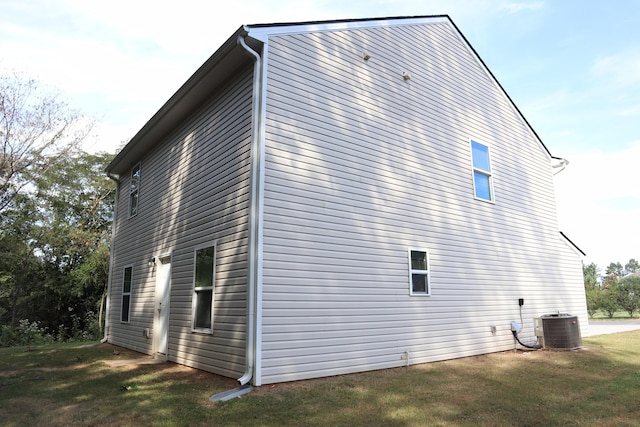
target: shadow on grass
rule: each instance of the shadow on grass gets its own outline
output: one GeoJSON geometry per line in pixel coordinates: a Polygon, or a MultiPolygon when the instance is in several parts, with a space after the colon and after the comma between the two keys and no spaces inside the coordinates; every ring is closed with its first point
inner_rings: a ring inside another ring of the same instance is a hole
{"type": "Polygon", "coordinates": [[[5,361],[0,366],[0,414],[1,424],[10,426],[41,425],[147,425],[155,424],[174,425],[197,424],[204,421],[207,415],[206,406],[210,395],[235,386],[235,381],[212,374],[170,363],[137,365],[132,364],[111,368],[105,364],[105,360],[140,358],[146,360],[147,356],[108,345],[103,345],[92,348],[46,346],[31,352],[1,350],[0,355],[5,361]]]}
{"type": "Polygon", "coordinates": [[[260,425],[376,425],[403,426],[436,425],[616,425],[637,425],[640,413],[637,403],[640,399],[640,333],[631,332],[598,340],[586,340],[584,345],[592,347],[578,351],[508,352],[382,371],[265,387],[244,400],[226,402],[217,408],[215,419],[224,425],[247,425],[240,420],[259,420],[260,425]]]}
{"type": "Polygon", "coordinates": [[[37,351],[20,354],[0,351],[0,418],[6,426],[39,425],[262,425],[267,426],[300,425],[362,426],[481,425],[636,425],[640,415],[640,331],[584,339],[585,348],[578,351],[507,352],[436,363],[322,379],[263,386],[246,396],[226,402],[211,403],[208,396],[237,386],[234,380],[169,363],[154,365],[127,365],[115,368],[106,367],[105,360],[133,358],[136,354],[127,350],[114,355],[114,347],[101,346],[93,349],[43,347],[37,351]]]}

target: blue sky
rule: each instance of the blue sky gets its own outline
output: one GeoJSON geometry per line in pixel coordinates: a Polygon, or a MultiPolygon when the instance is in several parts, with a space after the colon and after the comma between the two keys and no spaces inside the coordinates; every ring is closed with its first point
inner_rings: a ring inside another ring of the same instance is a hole
{"type": "Polygon", "coordinates": [[[553,155],[570,160],[568,168],[555,177],[560,227],[588,256],[584,262],[596,262],[603,270],[610,261],[625,263],[631,258],[640,259],[640,2],[633,0],[584,1],[564,0],[440,0],[264,1],[248,0],[224,6],[222,2],[196,1],[121,1],[97,2],[78,0],[0,0],[0,69],[19,70],[62,93],[71,105],[99,121],[85,149],[113,151],[124,141],[128,140],[196,69],[242,24],[334,19],[449,14],[538,133],[553,155]]]}

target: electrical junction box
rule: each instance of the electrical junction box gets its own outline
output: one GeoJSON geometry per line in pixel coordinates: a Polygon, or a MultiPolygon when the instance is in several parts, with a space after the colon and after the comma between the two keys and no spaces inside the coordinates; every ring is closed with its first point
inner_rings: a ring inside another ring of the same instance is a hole
{"type": "Polygon", "coordinates": [[[544,332],[542,319],[541,317],[537,317],[533,319],[534,325],[534,331],[535,335],[537,338],[539,343],[543,348],[545,347],[544,342],[544,332]]]}
{"type": "Polygon", "coordinates": [[[511,331],[518,333],[520,332],[522,328],[520,326],[517,322],[513,321],[511,323],[511,331]]]}

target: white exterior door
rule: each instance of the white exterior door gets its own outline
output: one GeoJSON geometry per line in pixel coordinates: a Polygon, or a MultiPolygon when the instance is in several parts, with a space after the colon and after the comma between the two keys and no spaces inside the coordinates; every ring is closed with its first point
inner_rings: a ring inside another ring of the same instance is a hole
{"type": "Polygon", "coordinates": [[[167,356],[168,344],[169,314],[171,279],[171,259],[169,255],[165,257],[160,257],[157,264],[156,281],[156,294],[155,299],[156,307],[154,319],[154,343],[155,353],[167,356]]]}

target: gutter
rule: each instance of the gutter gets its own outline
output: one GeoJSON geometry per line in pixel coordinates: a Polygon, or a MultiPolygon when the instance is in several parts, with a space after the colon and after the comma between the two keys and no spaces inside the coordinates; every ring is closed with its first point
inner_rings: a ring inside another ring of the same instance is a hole
{"type": "Polygon", "coordinates": [[[258,316],[259,282],[260,250],[260,195],[261,189],[260,182],[262,158],[262,130],[263,117],[262,110],[262,87],[263,83],[262,56],[246,44],[245,39],[249,29],[245,27],[245,34],[238,35],[237,42],[254,60],[252,111],[251,171],[250,194],[250,204],[248,256],[247,309],[246,342],[245,356],[246,358],[244,374],[237,381],[243,386],[253,381],[254,385],[260,379],[255,375],[257,368],[256,362],[258,350],[258,327],[260,320],[258,316]]]}
{"type": "Polygon", "coordinates": [[[557,157],[552,157],[552,159],[557,162],[556,163],[551,165],[553,169],[558,169],[559,167],[559,170],[553,172],[554,176],[558,174],[564,170],[570,162],[566,159],[557,157]]]}
{"type": "Polygon", "coordinates": [[[107,173],[108,177],[116,183],[116,187],[114,197],[114,206],[112,226],[112,235],[110,244],[109,268],[107,282],[107,292],[105,304],[104,336],[100,341],[101,344],[108,341],[109,314],[110,310],[110,296],[111,280],[113,276],[113,244],[115,240],[115,227],[118,207],[119,189],[119,176],[112,173],[107,173]]]}

